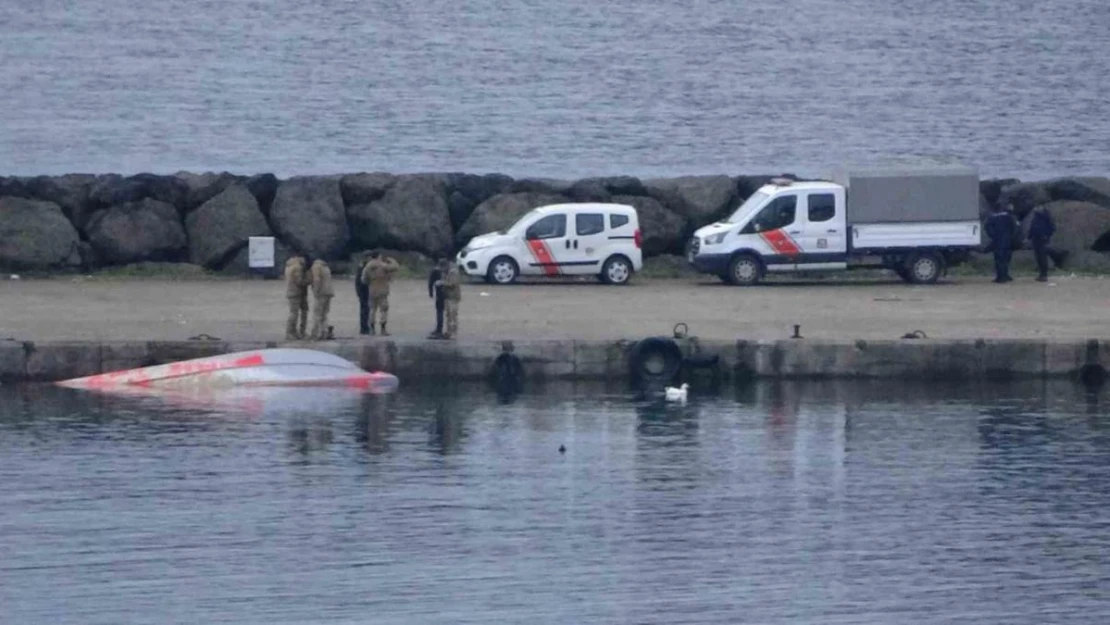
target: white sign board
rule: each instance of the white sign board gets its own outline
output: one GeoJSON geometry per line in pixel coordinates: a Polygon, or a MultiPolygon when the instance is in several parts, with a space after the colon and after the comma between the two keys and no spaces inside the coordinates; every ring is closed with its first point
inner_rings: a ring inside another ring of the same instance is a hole
{"type": "Polygon", "coordinates": [[[249,268],[270,268],[274,267],[275,258],[274,245],[274,237],[249,237],[249,268]]]}

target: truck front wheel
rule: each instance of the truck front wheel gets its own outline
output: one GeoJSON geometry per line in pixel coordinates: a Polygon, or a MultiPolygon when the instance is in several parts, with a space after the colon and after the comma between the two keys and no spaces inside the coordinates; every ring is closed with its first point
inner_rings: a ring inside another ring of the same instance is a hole
{"type": "Polygon", "coordinates": [[[908,277],[908,282],[915,284],[932,284],[936,282],[943,272],[943,261],[940,255],[933,252],[923,252],[911,256],[905,266],[905,271],[908,277]]]}
{"type": "Polygon", "coordinates": [[[755,285],[759,282],[762,276],[762,266],[757,258],[746,254],[739,255],[732,259],[729,266],[728,277],[729,282],[734,285],[747,286],[755,285]]]}

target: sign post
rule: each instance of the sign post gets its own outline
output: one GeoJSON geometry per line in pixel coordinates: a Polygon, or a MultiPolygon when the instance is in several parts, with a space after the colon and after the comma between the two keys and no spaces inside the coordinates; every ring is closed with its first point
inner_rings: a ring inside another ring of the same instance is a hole
{"type": "Polygon", "coordinates": [[[252,275],[260,275],[264,277],[272,275],[275,264],[275,254],[274,237],[257,237],[253,236],[248,239],[248,252],[249,269],[252,275]]]}

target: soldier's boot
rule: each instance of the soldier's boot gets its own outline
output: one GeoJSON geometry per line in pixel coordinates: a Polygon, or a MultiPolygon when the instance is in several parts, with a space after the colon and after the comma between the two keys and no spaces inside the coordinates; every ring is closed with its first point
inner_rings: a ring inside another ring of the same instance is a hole
{"type": "Polygon", "coordinates": [[[386,329],[386,323],[382,323],[381,326],[381,333],[380,331],[381,336],[389,336],[389,334],[386,329]]]}

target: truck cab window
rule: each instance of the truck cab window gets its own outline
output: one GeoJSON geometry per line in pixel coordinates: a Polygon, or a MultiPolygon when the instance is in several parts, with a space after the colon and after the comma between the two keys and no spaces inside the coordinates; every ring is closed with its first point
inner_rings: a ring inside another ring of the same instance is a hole
{"type": "Polygon", "coordinates": [[[555,215],[550,215],[541,219],[530,226],[526,232],[526,239],[531,240],[537,240],[557,238],[561,238],[565,236],[566,228],[566,215],[560,214],[555,215]]]}
{"type": "Polygon", "coordinates": [[[812,223],[817,223],[831,220],[835,214],[835,196],[832,194],[810,194],[807,199],[808,201],[808,221],[812,223]]]}
{"type": "Polygon", "coordinates": [[[764,208],[760,212],[744,229],[744,233],[754,233],[765,232],[782,228],[794,223],[796,216],[797,197],[792,195],[777,198],[764,208]]]}

